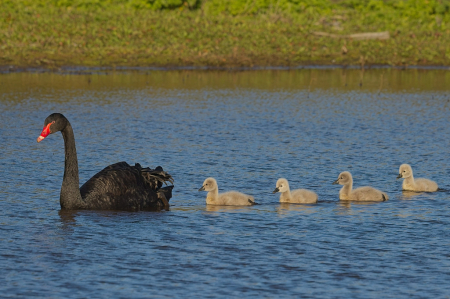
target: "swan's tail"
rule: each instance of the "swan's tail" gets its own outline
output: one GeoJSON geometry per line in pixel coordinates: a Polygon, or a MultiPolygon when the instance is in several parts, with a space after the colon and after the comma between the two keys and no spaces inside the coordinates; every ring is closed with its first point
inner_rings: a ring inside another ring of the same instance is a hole
{"type": "Polygon", "coordinates": [[[140,164],[136,162],[135,167],[138,171],[139,170],[142,176],[149,184],[158,188],[158,189],[161,188],[163,183],[167,185],[167,182],[174,183],[174,181],[171,175],[164,171],[162,167],[160,166],[159,166],[154,169],[148,168],[150,167],[144,168],[142,168],[140,164]]]}
{"type": "Polygon", "coordinates": [[[168,186],[161,188],[156,192],[159,194],[163,194],[167,200],[168,202],[171,199],[172,195],[172,189],[175,187],[173,186],[168,186]]]}
{"type": "Polygon", "coordinates": [[[248,202],[252,205],[260,205],[254,201],[253,201],[250,199],[248,199],[248,202]]]}

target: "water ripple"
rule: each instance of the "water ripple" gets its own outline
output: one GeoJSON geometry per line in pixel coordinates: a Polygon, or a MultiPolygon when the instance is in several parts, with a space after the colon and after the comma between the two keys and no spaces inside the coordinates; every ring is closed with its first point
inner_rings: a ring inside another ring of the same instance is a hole
{"type": "Polygon", "coordinates": [[[450,140],[448,83],[440,71],[392,71],[384,76],[387,88],[379,91],[381,70],[366,73],[363,88],[357,87],[359,71],[298,70],[281,72],[181,72],[121,73],[105,76],[16,73],[2,76],[0,106],[2,112],[0,157],[0,290],[6,297],[94,297],[157,298],[199,296],[208,298],[251,297],[294,297],[413,298],[450,296],[450,262],[450,196],[448,191],[432,193],[402,193],[396,177],[400,163],[412,163],[416,175],[434,179],[447,191],[450,172],[447,162],[450,140]],[[63,141],[58,133],[38,145],[35,141],[48,114],[56,111],[64,113],[71,121],[75,131],[80,165],[80,181],[85,181],[106,165],[123,160],[148,166],[162,165],[176,179],[171,212],[137,213],[110,211],[60,211],[59,194],[64,164],[63,141]],[[356,186],[371,185],[387,192],[391,199],[382,203],[351,203],[338,201],[339,187],[330,185],[343,170],[352,171],[356,186]],[[205,206],[205,193],[196,191],[207,176],[215,176],[221,190],[235,189],[254,195],[259,205],[251,207],[225,207],[205,206]],[[278,177],[288,177],[292,188],[311,188],[319,194],[319,203],[315,205],[278,204],[278,196],[271,193],[278,177]],[[309,86],[313,76],[320,77],[315,86],[309,86]]]}

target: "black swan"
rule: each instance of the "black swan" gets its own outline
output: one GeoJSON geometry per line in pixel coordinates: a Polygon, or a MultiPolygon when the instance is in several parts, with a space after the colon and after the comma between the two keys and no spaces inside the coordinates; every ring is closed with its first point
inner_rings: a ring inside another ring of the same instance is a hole
{"type": "Polygon", "coordinates": [[[60,202],[62,210],[76,210],[80,209],[99,210],[124,210],[129,211],[170,209],[168,202],[172,196],[173,185],[162,188],[162,184],[168,181],[173,184],[173,178],[159,166],[155,169],[143,168],[138,164],[131,166],[125,162],[121,162],[108,166],[96,174],[79,188],[79,180],[78,165],[74,134],[70,123],[65,116],[59,113],[53,113],[45,119],[43,131],[36,141],[40,142],[50,134],[61,131],[64,140],[65,152],[65,167],[60,196],[60,202]]]}

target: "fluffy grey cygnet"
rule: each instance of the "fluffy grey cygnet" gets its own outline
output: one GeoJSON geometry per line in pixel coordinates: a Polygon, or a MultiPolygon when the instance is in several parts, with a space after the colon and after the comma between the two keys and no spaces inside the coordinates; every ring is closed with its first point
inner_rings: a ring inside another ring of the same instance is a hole
{"type": "Polygon", "coordinates": [[[312,191],[304,189],[298,189],[291,191],[287,179],[283,178],[277,179],[275,191],[274,189],[273,193],[280,192],[280,203],[317,203],[318,197],[316,193],[312,191]]]}
{"type": "Polygon", "coordinates": [[[218,186],[216,180],[210,177],[205,180],[202,187],[198,191],[208,191],[206,199],[206,204],[211,205],[225,205],[246,206],[254,205],[256,204],[253,196],[248,195],[235,191],[231,191],[219,194],[218,190],[218,186]]]}
{"type": "Polygon", "coordinates": [[[340,173],[338,179],[332,183],[337,184],[343,185],[342,189],[340,190],[339,195],[340,200],[361,201],[384,201],[388,200],[388,196],[386,193],[369,186],[361,187],[353,190],[353,181],[351,173],[347,171],[340,173]]]}
{"type": "Polygon", "coordinates": [[[399,169],[399,174],[396,179],[405,178],[402,185],[402,189],[406,191],[427,192],[433,192],[438,190],[438,186],[436,182],[428,179],[420,178],[414,179],[413,172],[411,166],[407,164],[402,164],[399,169]]]}

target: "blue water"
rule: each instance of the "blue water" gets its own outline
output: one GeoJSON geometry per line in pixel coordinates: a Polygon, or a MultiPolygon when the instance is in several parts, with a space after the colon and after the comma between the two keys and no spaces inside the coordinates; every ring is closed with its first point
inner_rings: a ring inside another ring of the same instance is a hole
{"type": "Polygon", "coordinates": [[[450,77],[447,71],[390,71],[370,71],[365,74],[363,87],[359,86],[361,74],[357,71],[299,70],[295,71],[225,72],[167,72],[76,75],[19,73],[0,75],[0,154],[0,297],[93,298],[239,297],[270,298],[383,298],[450,298],[450,192],[422,193],[401,193],[401,180],[395,180],[401,163],[411,163],[416,177],[432,178],[444,189],[449,190],[450,106],[450,77]],[[76,137],[81,184],[108,164],[123,161],[154,167],[160,165],[175,178],[175,188],[169,212],[60,211],[59,194],[64,166],[63,140],[59,132],[36,144],[46,116],[59,111],[71,121],[76,137]],[[338,200],[339,186],[331,185],[341,171],[352,171],[355,187],[369,185],[389,193],[390,200],[382,203],[347,203],[338,200]],[[236,190],[253,195],[260,205],[249,207],[227,207],[205,206],[206,193],[197,191],[208,176],[216,177],[221,191],[236,190]],[[271,193],[279,176],[287,178],[292,188],[308,188],[319,194],[319,203],[314,205],[279,204],[279,195],[271,193]]]}

